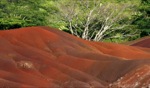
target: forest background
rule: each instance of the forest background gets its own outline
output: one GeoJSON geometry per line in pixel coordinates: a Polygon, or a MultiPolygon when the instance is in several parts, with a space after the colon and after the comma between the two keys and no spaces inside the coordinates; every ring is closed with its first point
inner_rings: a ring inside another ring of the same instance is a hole
{"type": "Polygon", "coordinates": [[[69,33],[76,36],[86,40],[93,41],[100,41],[111,42],[120,43],[134,40],[145,36],[149,36],[150,34],[150,0],[0,0],[0,30],[4,30],[24,27],[33,26],[50,26],[69,33]]]}

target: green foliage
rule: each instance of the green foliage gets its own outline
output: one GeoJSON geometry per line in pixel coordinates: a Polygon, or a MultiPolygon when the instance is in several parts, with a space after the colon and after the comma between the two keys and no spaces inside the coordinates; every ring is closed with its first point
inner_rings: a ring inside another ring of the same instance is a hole
{"type": "Polygon", "coordinates": [[[134,25],[137,25],[137,28],[141,31],[140,36],[142,37],[150,35],[150,1],[148,0],[141,0],[141,3],[139,7],[138,8],[139,11],[138,14],[137,14],[134,16],[135,20],[133,22],[134,25]]]}
{"type": "Polygon", "coordinates": [[[43,0],[37,0],[39,1],[35,0],[1,0],[0,3],[0,14],[1,12],[0,19],[0,29],[5,29],[16,28],[30,26],[42,25],[46,25],[46,16],[48,16],[48,14],[46,10],[46,7],[45,9],[43,5],[42,7],[42,4],[43,0]]]}

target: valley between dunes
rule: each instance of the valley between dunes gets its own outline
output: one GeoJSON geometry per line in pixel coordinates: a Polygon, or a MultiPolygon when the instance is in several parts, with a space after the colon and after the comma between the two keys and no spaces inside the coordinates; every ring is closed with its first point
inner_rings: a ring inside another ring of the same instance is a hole
{"type": "Polygon", "coordinates": [[[135,41],[129,44],[124,45],[122,44],[109,43],[99,42],[92,42],[81,39],[59,30],[54,28],[41,26],[31,27],[0,31],[0,87],[4,88],[6,87],[23,88],[21,87],[46,88],[143,88],[150,88],[150,37],[144,38],[139,41],[135,41]]]}

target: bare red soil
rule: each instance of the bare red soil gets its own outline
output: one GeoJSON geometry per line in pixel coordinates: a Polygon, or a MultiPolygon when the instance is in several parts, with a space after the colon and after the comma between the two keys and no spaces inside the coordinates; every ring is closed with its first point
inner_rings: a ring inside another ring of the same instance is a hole
{"type": "Polygon", "coordinates": [[[108,88],[106,87],[115,88],[119,87],[128,88],[133,88],[150,87],[150,47],[145,48],[135,47],[140,45],[138,44],[135,46],[130,46],[118,44],[97,42],[89,42],[73,36],[69,34],[50,27],[26,27],[28,28],[23,28],[11,30],[0,31],[0,87],[33,87],[37,88],[37,87],[60,88],[108,88]]]}
{"type": "Polygon", "coordinates": [[[145,39],[144,39],[140,41],[136,42],[130,45],[135,46],[143,47],[150,48],[150,37],[145,39]]]}
{"type": "Polygon", "coordinates": [[[125,43],[126,45],[137,46],[141,47],[150,48],[150,36],[147,36],[142,38],[129,42],[125,43]]]}

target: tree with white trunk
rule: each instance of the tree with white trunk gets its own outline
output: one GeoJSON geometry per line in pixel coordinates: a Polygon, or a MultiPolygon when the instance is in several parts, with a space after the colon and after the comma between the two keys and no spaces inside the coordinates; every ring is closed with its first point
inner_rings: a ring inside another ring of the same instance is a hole
{"type": "MultiPolygon", "coordinates": [[[[61,14],[62,19],[68,24],[67,27],[70,32],[73,35],[77,35],[75,36],[80,37],[86,40],[95,41],[99,41],[106,37],[108,35],[115,31],[120,30],[128,26],[128,23],[121,23],[119,22],[126,18],[128,18],[132,15],[131,14],[129,10],[127,14],[127,10],[133,5],[126,3],[104,3],[99,0],[74,0],[72,1],[70,0],[62,2],[62,0],[60,4],[58,4],[59,10],[61,14]]],[[[123,36],[126,36],[124,32],[124,34],[122,33],[123,36]]],[[[134,34],[130,34],[131,36],[135,34],[134,32],[134,34]]],[[[110,37],[115,37],[115,35],[114,35],[110,37]]]]}

